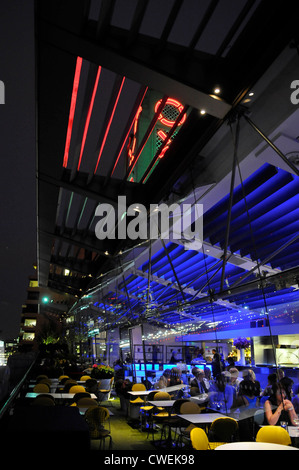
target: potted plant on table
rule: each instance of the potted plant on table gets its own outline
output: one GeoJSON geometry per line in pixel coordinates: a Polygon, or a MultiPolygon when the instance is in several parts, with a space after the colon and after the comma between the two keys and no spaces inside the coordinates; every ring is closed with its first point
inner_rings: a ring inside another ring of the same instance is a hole
{"type": "Polygon", "coordinates": [[[111,379],[114,375],[114,369],[111,367],[106,365],[100,364],[101,365],[94,364],[92,368],[91,375],[92,378],[95,378],[100,380],[103,379],[111,379]]]}

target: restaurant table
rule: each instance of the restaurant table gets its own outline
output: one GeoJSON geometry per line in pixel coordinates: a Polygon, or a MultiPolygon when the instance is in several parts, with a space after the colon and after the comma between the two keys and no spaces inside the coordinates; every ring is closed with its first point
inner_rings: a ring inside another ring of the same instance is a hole
{"type": "MultiPolygon", "coordinates": [[[[28,392],[27,394],[26,392],[25,398],[32,399],[36,398],[39,395],[48,395],[52,396],[55,400],[61,401],[66,400],[70,400],[74,398],[75,394],[71,393],[42,393],[28,392]]],[[[90,394],[90,397],[93,399],[97,400],[97,396],[94,394],[90,394]]]]}
{"type": "MultiPolygon", "coordinates": [[[[18,453],[21,447],[26,453],[23,460],[32,459],[36,452],[42,457],[54,455],[58,451],[66,453],[72,452],[76,449],[83,453],[90,449],[90,443],[89,430],[86,422],[76,407],[54,406],[55,407],[39,406],[26,406],[22,407],[15,407],[13,415],[9,417],[5,434],[3,437],[5,444],[10,446],[6,448],[12,449],[12,443],[16,445],[18,453]],[[44,450],[46,454],[39,453],[44,450]]],[[[2,439],[1,445],[4,444],[2,439]]]]}
{"type": "Polygon", "coordinates": [[[209,401],[209,395],[204,393],[198,396],[190,397],[188,398],[189,400],[198,404],[200,404],[205,403],[209,401]]]}
{"type": "Polygon", "coordinates": [[[148,401],[149,404],[158,407],[172,407],[176,400],[152,400],[148,401]]]}
{"type": "Polygon", "coordinates": [[[299,430],[298,426],[287,426],[287,430],[291,438],[299,438],[299,430]]]}
{"type": "Polygon", "coordinates": [[[175,391],[178,391],[186,387],[190,387],[189,386],[188,384],[177,384],[179,385],[170,386],[162,388],[159,389],[158,392],[161,391],[169,393],[171,393],[175,391]]]}
{"type": "Polygon", "coordinates": [[[215,448],[215,450],[269,450],[299,450],[299,449],[295,448],[295,447],[277,444],[272,443],[260,442],[236,442],[232,443],[224,444],[215,448]]]}
{"type": "Polygon", "coordinates": [[[127,393],[133,396],[146,396],[148,395],[152,392],[157,392],[160,390],[142,390],[140,391],[128,391],[127,393]]]}
{"type": "Polygon", "coordinates": [[[205,413],[185,414],[180,414],[177,416],[184,419],[187,421],[192,424],[199,425],[204,425],[206,433],[208,433],[209,425],[216,419],[222,417],[226,417],[226,415],[220,413],[214,412],[216,413],[205,413]]]}
{"type": "Polygon", "coordinates": [[[37,397],[39,395],[47,395],[51,396],[55,399],[59,399],[63,398],[60,396],[63,394],[59,393],[51,393],[39,392],[41,393],[33,392],[28,392],[27,394],[26,392],[25,398],[33,399],[37,397]]]}
{"type": "Polygon", "coordinates": [[[133,396],[146,396],[153,392],[164,392],[171,393],[175,391],[178,391],[189,386],[186,384],[178,384],[178,385],[167,387],[166,387],[159,389],[148,390],[134,391],[128,391],[128,395],[129,394],[133,396]]]}
{"type": "Polygon", "coordinates": [[[179,414],[178,416],[193,424],[207,424],[211,423],[216,419],[220,417],[226,417],[226,415],[219,413],[196,413],[194,414],[179,414]]]}

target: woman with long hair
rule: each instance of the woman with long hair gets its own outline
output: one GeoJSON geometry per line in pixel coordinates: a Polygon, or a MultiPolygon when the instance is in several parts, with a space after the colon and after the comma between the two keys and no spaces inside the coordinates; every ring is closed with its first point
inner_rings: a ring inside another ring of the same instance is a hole
{"type": "Polygon", "coordinates": [[[280,425],[281,422],[286,422],[290,425],[296,425],[294,421],[297,417],[294,407],[291,401],[286,398],[286,392],[280,383],[276,383],[272,385],[272,389],[273,393],[270,395],[269,399],[265,401],[264,407],[266,422],[270,425],[280,425]]]}

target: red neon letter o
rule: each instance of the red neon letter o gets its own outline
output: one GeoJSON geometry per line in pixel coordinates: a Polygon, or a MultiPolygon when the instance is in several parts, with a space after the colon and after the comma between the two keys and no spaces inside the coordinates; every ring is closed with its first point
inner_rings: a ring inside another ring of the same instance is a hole
{"type": "MultiPolygon", "coordinates": [[[[182,104],[178,101],[174,99],[170,98],[168,98],[165,104],[165,106],[167,105],[171,105],[178,109],[178,110],[180,114],[182,112],[184,108],[182,104]]],[[[172,127],[175,123],[175,121],[170,120],[166,118],[163,116],[162,112],[161,112],[158,118],[160,122],[168,127],[172,127]]],[[[156,104],[154,109],[156,114],[162,100],[158,100],[156,104]]],[[[178,126],[180,126],[185,122],[186,118],[186,112],[178,124],[178,126]]]]}

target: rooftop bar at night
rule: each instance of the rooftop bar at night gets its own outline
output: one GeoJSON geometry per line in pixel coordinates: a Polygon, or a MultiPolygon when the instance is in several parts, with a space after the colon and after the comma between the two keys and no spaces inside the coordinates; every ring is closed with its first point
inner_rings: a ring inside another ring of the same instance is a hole
{"type": "Polygon", "coordinates": [[[17,442],[21,447],[73,454],[75,449],[118,460],[123,455],[147,455],[176,454],[189,465],[215,450],[299,450],[299,97],[299,49],[297,21],[299,6],[289,2],[250,1],[104,0],[38,0],[31,3],[32,36],[34,68],[36,155],[31,156],[36,176],[36,259],[24,282],[25,288],[18,338],[11,351],[5,350],[0,331],[0,426],[3,446],[17,442]]]}

